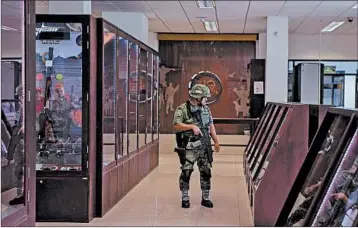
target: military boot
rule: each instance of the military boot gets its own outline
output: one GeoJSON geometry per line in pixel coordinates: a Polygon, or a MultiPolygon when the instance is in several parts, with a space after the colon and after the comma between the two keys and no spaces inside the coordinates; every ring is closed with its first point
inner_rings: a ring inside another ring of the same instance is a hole
{"type": "Polygon", "coordinates": [[[182,208],[190,208],[190,201],[188,200],[182,200],[182,208]]]}
{"type": "Polygon", "coordinates": [[[213,208],[213,204],[211,200],[202,198],[201,205],[208,208],[213,208]]]}

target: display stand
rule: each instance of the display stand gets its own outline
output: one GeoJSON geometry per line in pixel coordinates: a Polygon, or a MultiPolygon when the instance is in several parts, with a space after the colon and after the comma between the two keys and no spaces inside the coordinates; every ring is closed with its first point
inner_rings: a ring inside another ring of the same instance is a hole
{"type": "MultiPolygon", "coordinates": [[[[318,131],[313,140],[306,158],[293,185],[288,198],[281,210],[280,215],[275,225],[278,226],[311,226],[316,216],[318,208],[321,208],[320,203],[329,183],[337,169],[337,165],[347,153],[349,145],[357,128],[357,121],[356,112],[349,110],[334,108],[330,108],[327,113],[318,131]]],[[[352,164],[355,158],[350,155],[352,164]]]]}
{"type": "Polygon", "coordinates": [[[255,132],[249,142],[244,154],[244,171],[246,179],[250,201],[254,217],[254,224],[260,226],[274,226],[280,211],[284,204],[308,151],[308,146],[322,120],[322,116],[326,113],[328,106],[321,106],[297,104],[267,103],[263,111],[255,132]],[[282,173],[286,173],[284,179],[282,173]]]}
{"type": "Polygon", "coordinates": [[[97,18],[98,51],[97,62],[98,73],[97,78],[97,120],[97,159],[96,216],[101,217],[107,213],[121,199],[156,167],[158,166],[159,156],[158,119],[158,66],[159,62],[158,53],[102,18],[97,18]]]}
{"type": "Polygon", "coordinates": [[[97,80],[96,69],[97,50],[96,29],[96,19],[88,15],[36,15],[37,24],[36,49],[36,82],[37,92],[36,101],[37,111],[36,115],[37,129],[36,218],[38,222],[89,222],[95,217],[96,175],[96,131],[97,118],[92,114],[97,112],[96,101],[97,80]]]}

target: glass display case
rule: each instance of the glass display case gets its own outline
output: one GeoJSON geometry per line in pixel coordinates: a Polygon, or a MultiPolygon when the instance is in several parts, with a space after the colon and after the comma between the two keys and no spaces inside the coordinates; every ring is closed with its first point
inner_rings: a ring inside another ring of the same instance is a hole
{"type": "Polygon", "coordinates": [[[50,23],[37,21],[36,52],[36,104],[37,158],[36,170],[43,171],[80,171],[84,169],[83,156],[86,146],[83,136],[83,113],[85,112],[83,103],[88,94],[84,89],[83,63],[82,55],[84,50],[83,41],[83,30],[85,30],[82,23],[50,23]]]}
{"type": "Polygon", "coordinates": [[[312,226],[337,227],[341,226],[352,227],[354,222],[357,218],[358,212],[358,149],[358,131],[356,126],[353,138],[352,135],[348,136],[348,140],[345,141],[344,149],[342,154],[342,158],[338,164],[330,168],[335,169],[333,177],[329,181],[321,201],[318,205],[318,211],[314,213],[312,226]]]}
{"type": "Polygon", "coordinates": [[[310,151],[311,156],[316,155],[311,167],[305,166],[305,171],[301,171],[303,176],[303,172],[309,173],[304,177],[304,181],[301,176],[303,184],[300,188],[298,196],[294,200],[294,202],[284,226],[303,226],[307,218],[308,211],[312,204],[322,183],[323,179],[327,174],[330,164],[340,151],[336,151],[340,146],[341,138],[349,123],[351,117],[349,116],[330,114],[331,116],[332,122],[328,123],[327,121],[321,124],[324,127],[330,127],[325,133],[325,137],[320,141],[316,140],[312,143],[310,151]],[[312,150],[317,147],[317,152],[312,150]]]}
{"type": "MultiPolygon", "coordinates": [[[[102,18],[97,18],[97,35],[98,39],[97,46],[97,112],[96,138],[97,142],[96,181],[100,184],[96,185],[96,216],[103,216],[128,192],[155,167],[159,152],[158,141],[153,142],[154,131],[158,129],[158,96],[156,91],[158,72],[158,53],[123,31],[115,25],[102,18]]],[[[158,138],[158,131],[156,131],[156,138],[158,138]]]]}

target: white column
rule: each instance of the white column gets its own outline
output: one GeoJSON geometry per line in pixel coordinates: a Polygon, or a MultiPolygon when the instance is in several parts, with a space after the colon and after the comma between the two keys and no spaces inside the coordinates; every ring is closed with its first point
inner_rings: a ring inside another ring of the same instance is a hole
{"type": "Polygon", "coordinates": [[[48,14],[67,14],[65,15],[74,14],[80,14],[89,15],[92,13],[91,10],[91,1],[86,0],[84,1],[59,1],[55,0],[57,1],[48,1],[48,14]]]}
{"type": "Polygon", "coordinates": [[[266,102],[287,102],[288,90],[288,17],[269,16],[267,19],[267,33],[266,38],[267,42],[266,59],[266,66],[265,99],[266,102]]]}
{"type": "Polygon", "coordinates": [[[108,21],[115,25],[122,30],[126,32],[142,42],[148,45],[148,35],[149,31],[148,26],[148,19],[145,14],[137,12],[102,12],[102,17],[108,21]]]}
{"type": "Polygon", "coordinates": [[[356,99],[357,99],[355,93],[357,88],[356,87],[356,77],[354,76],[345,76],[344,83],[344,88],[343,86],[344,94],[344,107],[346,108],[355,109],[356,99]]]}

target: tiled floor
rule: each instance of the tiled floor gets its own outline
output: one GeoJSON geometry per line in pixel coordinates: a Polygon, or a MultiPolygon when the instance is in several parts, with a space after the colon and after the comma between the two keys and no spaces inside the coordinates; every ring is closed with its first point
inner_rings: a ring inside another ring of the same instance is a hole
{"type": "MultiPolygon", "coordinates": [[[[243,175],[242,160],[242,155],[244,148],[222,147],[222,151],[214,156],[211,198],[214,204],[214,208],[210,209],[201,207],[200,203],[201,199],[201,192],[199,182],[199,174],[196,166],[191,179],[191,187],[190,191],[191,205],[191,209],[182,209],[180,192],[178,188],[178,180],[180,172],[178,159],[176,154],[172,152],[173,144],[173,135],[161,135],[160,158],[160,165],[102,218],[96,218],[90,224],[48,223],[37,223],[38,226],[251,226],[253,225],[245,183],[243,175]]],[[[221,143],[240,143],[245,143],[248,139],[243,136],[235,136],[234,138],[229,136],[221,136],[221,143]]]]}

